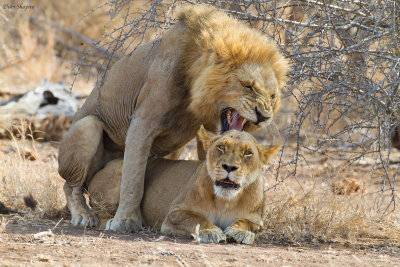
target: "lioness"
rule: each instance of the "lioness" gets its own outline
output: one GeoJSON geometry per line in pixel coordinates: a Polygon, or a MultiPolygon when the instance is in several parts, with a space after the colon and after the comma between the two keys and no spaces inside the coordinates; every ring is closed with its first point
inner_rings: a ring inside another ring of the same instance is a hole
{"type": "Polygon", "coordinates": [[[256,127],[263,127],[269,124],[278,108],[280,99],[280,88],[285,84],[288,62],[279,51],[272,41],[265,36],[223,13],[209,7],[199,6],[191,6],[182,10],[178,16],[179,21],[159,39],[138,47],[135,51],[119,60],[108,72],[101,88],[95,88],[75,116],[72,126],[61,142],[59,152],[59,173],[66,181],[64,188],[68,205],[72,216],[71,221],[73,225],[87,226],[98,226],[98,220],[85,203],[81,190],[89,184],[93,176],[111,160],[123,156],[127,164],[123,164],[119,206],[114,218],[107,223],[106,229],[129,232],[139,230],[142,225],[140,206],[143,194],[146,165],[149,158],[165,156],[181,147],[194,137],[201,124],[213,132],[235,129],[249,131],[256,127]]]}
{"type": "MultiPolygon", "coordinates": [[[[142,215],[146,225],[160,229],[162,233],[169,233],[181,235],[190,235],[196,233],[196,225],[199,225],[199,237],[201,242],[218,242],[230,239],[238,243],[252,244],[254,240],[254,232],[260,229],[263,224],[262,217],[264,198],[263,188],[264,182],[261,173],[261,168],[276,151],[277,147],[265,148],[258,144],[253,136],[247,133],[234,130],[226,132],[219,136],[208,133],[201,127],[199,135],[207,154],[205,161],[173,161],[165,159],[150,160],[146,172],[145,192],[141,206],[142,215]]],[[[100,214],[102,218],[109,216],[117,209],[121,179],[122,159],[117,159],[107,164],[105,168],[95,175],[89,186],[90,203],[100,214]]]]}

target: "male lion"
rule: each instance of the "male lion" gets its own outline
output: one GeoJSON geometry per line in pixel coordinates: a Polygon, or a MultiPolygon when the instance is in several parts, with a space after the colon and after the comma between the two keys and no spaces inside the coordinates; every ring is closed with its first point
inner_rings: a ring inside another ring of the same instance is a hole
{"type": "Polygon", "coordinates": [[[280,99],[280,88],[284,85],[288,68],[288,62],[273,43],[265,36],[223,13],[212,8],[201,6],[192,6],[182,10],[178,16],[179,21],[159,39],[138,47],[135,51],[119,60],[107,73],[102,87],[93,90],[81,109],[76,115],[72,125],[60,145],[59,154],[59,173],[66,181],[64,188],[68,207],[71,212],[73,225],[87,226],[98,226],[98,220],[85,203],[81,190],[88,185],[94,174],[104,167],[111,160],[123,156],[127,164],[123,164],[119,207],[114,217],[107,224],[106,229],[127,232],[139,230],[142,225],[140,206],[143,194],[145,170],[148,158],[165,156],[181,147],[194,137],[201,124],[211,131],[235,129],[246,131],[269,124],[278,108],[280,99]]]}
{"type": "MultiPolygon", "coordinates": [[[[182,235],[190,235],[196,232],[196,226],[199,225],[199,237],[201,242],[217,242],[224,241],[228,238],[238,243],[252,244],[254,240],[254,232],[260,229],[263,224],[262,217],[264,198],[264,182],[261,172],[261,168],[276,151],[277,147],[265,148],[258,144],[254,137],[247,133],[234,130],[226,132],[219,137],[207,132],[201,127],[199,136],[207,153],[206,160],[201,162],[189,161],[176,161],[164,159],[150,160],[147,167],[145,179],[145,190],[141,207],[143,218],[146,225],[160,229],[161,224],[161,232],[182,235]]],[[[117,159],[108,163],[105,168],[96,174],[89,185],[89,191],[91,206],[99,213],[101,218],[109,216],[115,211],[118,205],[121,177],[122,159],[117,159]]]]}

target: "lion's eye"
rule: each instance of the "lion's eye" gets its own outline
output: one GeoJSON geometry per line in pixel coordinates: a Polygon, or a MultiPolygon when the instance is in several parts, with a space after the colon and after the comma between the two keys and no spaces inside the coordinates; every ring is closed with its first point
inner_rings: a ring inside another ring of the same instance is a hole
{"type": "Polygon", "coordinates": [[[219,151],[224,152],[225,150],[223,145],[218,145],[217,148],[219,151]]]}
{"type": "Polygon", "coordinates": [[[249,86],[246,86],[244,87],[251,91],[255,91],[253,89],[253,87],[248,85],[249,86]]]}
{"type": "Polygon", "coordinates": [[[244,157],[250,157],[254,154],[250,151],[245,151],[244,153],[244,157]]]}
{"type": "Polygon", "coordinates": [[[275,99],[276,95],[274,94],[272,94],[271,97],[271,99],[275,99]]]}

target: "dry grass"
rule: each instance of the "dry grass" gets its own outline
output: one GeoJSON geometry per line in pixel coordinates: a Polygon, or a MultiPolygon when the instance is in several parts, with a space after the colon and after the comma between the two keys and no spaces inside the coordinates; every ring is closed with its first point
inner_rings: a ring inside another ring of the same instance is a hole
{"type": "Polygon", "coordinates": [[[27,210],[23,203],[23,196],[29,193],[38,201],[38,205],[34,215],[42,216],[49,215],[61,209],[65,204],[65,200],[62,188],[63,183],[57,172],[57,149],[50,144],[37,143],[24,133],[24,130],[29,127],[21,127],[21,134],[19,138],[12,134],[12,140],[2,140],[1,144],[0,161],[0,200],[9,207],[20,210],[27,210]]]}
{"type": "MultiPolygon", "coordinates": [[[[350,244],[362,244],[373,243],[383,245],[388,244],[400,247],[400,221],[398,209],[394,209],[389,215],[383,216],[389,204],[389,210],[393,209],[391,192],[380,192],[383,177],[381,168],[377,168],[375,175],[370,174],[371,167],[363,165],[356,165],[340,170],[340,160],[329,160],[323,163],[314,157],[314,163],[304,164],[296,176],[288,179],[274,187],[276,170],[266,172],[266,191],[265,224],[264,230],[258,236],[258,242],[270,242],[296,245],[307,243],[317,244],[329,242],[336,242],[350,244]],[[350,181],[356,181],[358,185],[363,184],[363,188],[351,191],[348,187],[344,188],[344,194],[339,194],[333,189],[350,181]],[[329,169],[328,165],[334,165],[336,170],[329,169]]],[[[389,172],[395,172],[398,165],[393,165],[389,168],[389,172]]],[[[397,200],[399,195],[396,191],[395,196],[397,200]]],[[[400,152],[394,153],[400,157],[400,152]]]]}
{"type": "Polygon", "coordinates": [[[8,225],[9,221],[5,218],[1,218],[0,223],[0,233],[2,233],[6,232],[6,226],[8,225]]]}
{"type": "Polygon", "coordinates": [[[359,243],[364,239],[395,240],[400,241],[400,225],[396,223],[396,219],[394,215],[388,216],[382,219],[380,213],[374,208],[370,206],[371,203],[367,195],[362,195],[351,197],[343,197],[332,194],[320,189],[318,193],[313,189],[304,194],[297,194],[287,198],[281,199],[277,202],[267,205],[265,221],[265,228],[260,237],[270,241],[294,244],[306,243],[311,242],[316,244],[321,243],[337,241],[344,241],[352,243],[359,243]]]}

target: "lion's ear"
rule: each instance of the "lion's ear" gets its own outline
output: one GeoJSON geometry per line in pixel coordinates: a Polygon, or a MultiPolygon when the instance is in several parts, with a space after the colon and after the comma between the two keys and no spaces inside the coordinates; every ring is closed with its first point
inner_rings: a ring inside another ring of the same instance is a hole
{"type": "Polygon", "coordinates": [[[214,141],[220,137],[206,130],[202,124],[198,132],[198,137],[202,143],[203,145],[204,150],[207,151],[214,141]]]}
{"type": "Polygon", "coordinates": [[[269,161],[270,159],[276,152],[280,147],[281,146],[270,146],[264,147],[259,145],[258,148],[259,153],[260,157],[260,161],[262,165],[266,165],[269,161]]]}

